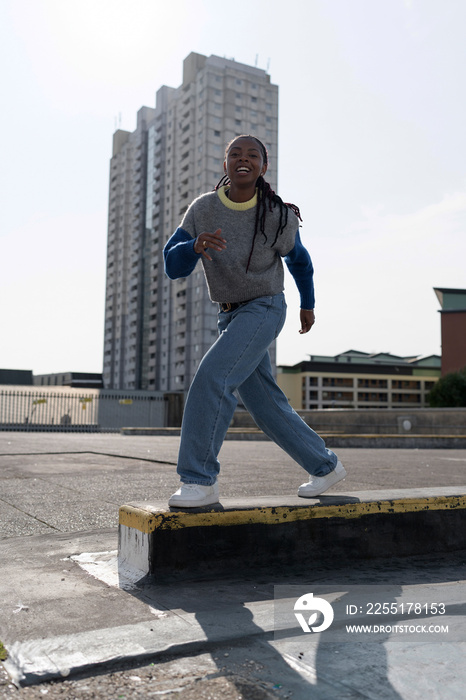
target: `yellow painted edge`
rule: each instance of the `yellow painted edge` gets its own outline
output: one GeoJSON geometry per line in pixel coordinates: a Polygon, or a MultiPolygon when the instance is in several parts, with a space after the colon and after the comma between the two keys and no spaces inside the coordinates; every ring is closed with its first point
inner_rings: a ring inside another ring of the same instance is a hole
{"type": "Polygon", "coordinates": [[[144,533],[151,533],[157,528],[157,522],[154,514],[147,511],[127,505],[126,505],[119,508],[119,524],[132,528],[144,533]]]}
{"type": "Polygon", "coordinates": [[[366,439],[370,438],[374,439],[383,438],[399,438],[406,439],[413,438],[442,439],[466,439],[466,434],[446,434],[438,435],[440,434],[408,433],[371,433],[367,434],[330,432],[320,432],[319,435],[326,437],[353,438],[362,438],[366,439]]]}
{"type": "Polygon", "coordinates": [[[352,503],[339,505],[299,507],[287,506],[258,508],[250,510],[216,511],[196,513],[167,511],[155,513],[130,506],[121,506],[119,514],[119,523],[148,534],[156,530],[174,530],[189,527],[222,526],[259,524],[280,524],[293,521],[329,518],[344,518],[349,519],[381,513],[394,513],[417,512],[425,510],[449,510],[466,508],[466,495],[460,496],[446,496],[402,499],[352,503]]]}

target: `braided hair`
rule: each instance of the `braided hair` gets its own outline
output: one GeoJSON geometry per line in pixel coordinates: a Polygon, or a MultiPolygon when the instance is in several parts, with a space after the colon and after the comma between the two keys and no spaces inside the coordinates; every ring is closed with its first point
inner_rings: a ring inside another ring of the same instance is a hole
{"type": "MultiPolygon", "coordinates": [[[[266,216],[268,211],[272,212],[278,205],[279,208],[279,222],[275,233],[275,237],[271,247],[275,245],[279,237],[287,226],[288,218],[288,210],[291,209],[300,220],[302,220],[299,209],[296,205],[283,202],[280,196],[275,193],[268,182],[266,182],[261,174],[256,180],[257,201],[254,232],[251,248],[246,269],[248,271],[254,248],[256,238],[259,232],[264,236],[264,244],[267,240],[265,229],[266,216]]],[[[225,158],[233,143],[240,138],[248,138],[254,140],[259,146],[263,159],[265,165],[268,165],[268,153],[264,144],[256,137],[249,135],[242,135],[233,138],[227,145],[225,151],[225,158]]],[[[230,180],[225,173],[216,186],[215,191],[222,187],[230,184],[230,180]]]]}

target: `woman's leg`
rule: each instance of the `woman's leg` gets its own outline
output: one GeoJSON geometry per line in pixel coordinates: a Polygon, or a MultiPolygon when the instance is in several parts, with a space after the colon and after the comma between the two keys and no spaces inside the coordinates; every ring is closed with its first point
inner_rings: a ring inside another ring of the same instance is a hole
{"type": "Polygon", "coordinates": [[[283,294],[262,297],[247,303],[232,312],[219,314],[219,324],[220,336],[204,357],[191,384],[184,411],[178,465],[178,472],[182,482],[209,486],[215,483],[219,470],[218,455],[237,403],[234,392],[255,370],[267,351],[268,346],[276,338],[284,323],[286,308],[283,294]]]}
{"type": "Polygon", "coordinates": [[[338,460],[337,456],[325,446],[323,439],[309,427],[293,409],[290,405],[286,397],[276,383],[272,373],[270,358],[267,352],[254,372],[238,388],[238,392],[246,408],[250,413],[258,426],[288,454],[310,474],[317,476],[323,476],[334,470],[338,460]]]}

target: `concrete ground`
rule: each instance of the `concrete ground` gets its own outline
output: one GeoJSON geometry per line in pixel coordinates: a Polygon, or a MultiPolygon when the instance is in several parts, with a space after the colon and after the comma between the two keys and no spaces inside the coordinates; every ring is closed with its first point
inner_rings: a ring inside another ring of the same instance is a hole
{"type": "MultiPolygon", "coordinates": [[[[0,677],[0,698],[72,697],[81,698],[143,698],[162,695],[168,699],[237,698],[313,698],[325,700],[344,698],[461,698],[466,678],[463,664],[466,641],[426,643],[397,642],[337,644],[306,643],[300,648],[273,638],[273,598],[275,585],[306,585],[311,581],[330,585],[389,584],[396,587],[429,585],[432,597],[455,590],[457,619],[465,620],[465,553],[360,562],[351,567],[309,568],[306,580],[290,571],[286,580],[276,578],[272,565],[268,576],[241,575],[234,581],[199,582],[168,587],[145,585],[124,591],[108,579],[90,576],[72,557],[90,553],[114,552],[117,548],[118,508],[127,502],[167,498],[178,485],[175,467],[179,438],[170,437],[133,437],[111,434],[0,433],[0,638],[8,648],[17,643],[23,651],[29,648],[33,660],[54,644],[63,650],[62,674],[81,655],[85,659],[92,645],[121,647],[121,660],[116,667],[92,666],[80,676],[17,689],[3,670],[0,677]],[[156,633],[157,643],[143,641],[156,633]]],[[[348,471],[347,480],[332,489],[338,493],[365,490],[466,485],[466,450],[339,449],[338,453],[348,471]]],[[[271,442],[227,441],[222,449],[221,496],[228,497],[291,495],[305,479],[304,471],[271,442]]]]}
{"type": "MultiPolygon", "coordinates": [[[[176,462],[179,437],[131,437],[118,434],[0,433],[0,537],[66,532],[118,527],[118,508],[125,503],[149,499],[162,500],[169,497],[178,486],[176,462]]],[[[337,451],[349,473],[344,485],[344,491],[466,485],[466,450],[343,449],[337,451]]],[[[222,469],[219,481],[221,496],[227,497],[295,495],[298,485],[307,480],[305,472],[273,443],[249,441],[226,441],[220,455],[222,469]]],[[[338,484],[332,491],[342,491],[338,484]]]]}

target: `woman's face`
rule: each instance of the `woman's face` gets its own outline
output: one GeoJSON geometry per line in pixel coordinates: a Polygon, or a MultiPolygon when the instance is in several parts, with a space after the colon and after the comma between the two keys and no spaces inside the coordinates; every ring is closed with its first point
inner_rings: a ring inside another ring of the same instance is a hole
{"type": "Polygon", "coordinates": [[[242,187],[255,184],[259,175],[264,175],[267,169],[267,165],[264,160],[259,144],[253,139],[245,137],[240,137],[233,142],[228,150],[224,164],[224,170],[232,184],[242,187]]]}

